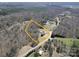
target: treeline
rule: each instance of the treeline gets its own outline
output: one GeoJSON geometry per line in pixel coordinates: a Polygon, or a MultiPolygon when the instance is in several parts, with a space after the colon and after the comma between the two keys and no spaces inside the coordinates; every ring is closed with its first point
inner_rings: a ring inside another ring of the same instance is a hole
{"type": "Polygon", "coordinates": [[[10,8],[8,9],[0,9],[0,15],[4,15],[3,16],[13,13],[18,12],[26,10],[22,8],[10,8]]]}

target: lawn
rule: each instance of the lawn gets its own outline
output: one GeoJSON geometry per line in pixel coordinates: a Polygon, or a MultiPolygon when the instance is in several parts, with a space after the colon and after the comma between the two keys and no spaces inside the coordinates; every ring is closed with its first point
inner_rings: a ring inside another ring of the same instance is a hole
{"type": "Polygon", "coordinates": [[[57,40],[59,40],[63,42],[63,44],[67,45],[68,46],[72,46],[73,45],[73,41],[74,41],[76,46],[79,47],[79,39],[67,38],[57,38],[57,40]]]}

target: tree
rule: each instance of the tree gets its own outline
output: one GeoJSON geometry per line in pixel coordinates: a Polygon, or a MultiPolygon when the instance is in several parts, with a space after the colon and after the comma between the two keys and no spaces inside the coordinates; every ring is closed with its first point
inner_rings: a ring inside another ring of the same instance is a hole
{"type": "Polygon", "coordinates": [[[74,39],[73,44],[71,47],[71,49],[69,53],[70,56],[75,57],[77,56],[77,49],[78,47],[76,45],[76,41],[74,39]]]}
{"type": "Polygon", "coordinates": [[[53,53],[53,47],[51,45],[51,40],[48,40],[48,51],[49,57],[51,57],[53,53]]]}

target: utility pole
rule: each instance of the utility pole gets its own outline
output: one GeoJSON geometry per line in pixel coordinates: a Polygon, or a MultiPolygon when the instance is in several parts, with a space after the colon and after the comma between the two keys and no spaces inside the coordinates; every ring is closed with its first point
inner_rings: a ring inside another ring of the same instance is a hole
{"type": "MultiPolygon", "coordinates": [[[[73,26],[72,30],[73,34],[73,38],[76,39],[76,27],[75,29],[76,25],[76,22],[75,25],[73,21],[72,28],[73,26]]],[[[72,20],[74,20],[74,17],[72,15],[72,20]]]]}

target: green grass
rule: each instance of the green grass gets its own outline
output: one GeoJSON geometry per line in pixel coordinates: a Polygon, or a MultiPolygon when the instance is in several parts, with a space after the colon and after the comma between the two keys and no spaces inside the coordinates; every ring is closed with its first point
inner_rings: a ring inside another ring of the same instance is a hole
{"type": "Polygon", "coordinates": [[[32,53],[27,57],[34,57],[35,52],[34,52],[32,53]]]}
{"type": "Polygon", "coordinates": [[[68,46],[72,46],[73,45],[73,41],[75,41],[75,44],[78,48],[79,46],[79,39],[67,38],[57,38],[57,40],[59,40],[63,42],[63,44],[67,45],[68,46]]]}

